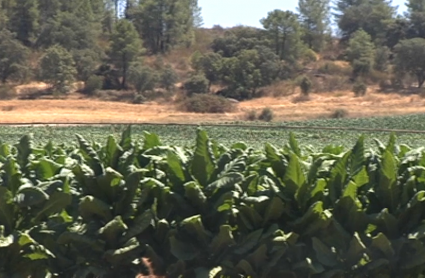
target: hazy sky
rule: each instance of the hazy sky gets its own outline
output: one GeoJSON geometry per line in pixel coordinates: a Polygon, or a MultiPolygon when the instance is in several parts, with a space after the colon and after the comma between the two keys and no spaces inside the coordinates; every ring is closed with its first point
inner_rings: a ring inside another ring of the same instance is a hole
{"type": "MultiPolygon", "coordinates": [[[[261,27],[259,20],[267,15],[268,12],[275,9],[290,10],[296,11],[298,0],[198,0],[198,4],[202,7],[202,13],[204,21],[204,27],[211,27],[215,24],[218,24],[224,27],[231,27],[239,24],[253,26],[261,27]]],[[[405,8],[405,0],[393,0],[393,5],[399,6],[399,10],[403,11],[405,8]]]]}

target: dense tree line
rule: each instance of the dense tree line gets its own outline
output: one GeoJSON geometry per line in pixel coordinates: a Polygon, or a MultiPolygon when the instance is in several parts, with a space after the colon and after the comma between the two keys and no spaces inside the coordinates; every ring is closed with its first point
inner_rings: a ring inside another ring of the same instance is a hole
{"type": "MultiPolygon", "coordinates": [[[[39,79],[50,83],[55,92],[66,92],[75,80],[84,81],[90,89],[97,84],[104,89],[124,89],[133,88],[141,94],[159,87],[171,91],[178,77],[171,64],[158,69],[149,68],[145,62],[147,55],[163,55],[171,52],[178,47],[190,47],[195,40],[195,31],[202,26],[201,10],[196,0],[0,0],[0,78],[2,83],[39,79]]],[[[388,0],[325,0],[300,0],[296,12],[279,10],[271,11],[260,20],[262,28],[242,26],[226,29],[212,40],[209,51],[195,52],[190,58],[191,71],[184,85],[188,95],[211,92],[213,84],[221,88],[219,94],[238,99],[247,99],[261,94],[261,88],[279,80],[294,79],[301,74],[306,66],[338,43],[338,49],[343,51],[335,59],[347,60],[352,67],[351,78],[353,82],[364,80],[378,72],[399,80],[408,75],[415,77],[420,88],[425,82],[425,0],[410,0],[406,1],[407,11],[402,15],[397,14],[397,8],[388,0]],[[333,20],[338,29],[336,33],[331,30],[333,20]]],[[[303,76],[303,84],[309,84],[303,76]]]]}

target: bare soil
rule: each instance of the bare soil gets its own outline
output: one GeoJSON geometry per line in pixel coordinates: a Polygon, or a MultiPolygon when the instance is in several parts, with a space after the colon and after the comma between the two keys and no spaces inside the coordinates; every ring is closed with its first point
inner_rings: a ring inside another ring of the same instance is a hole
{"type": "MultiPolygon", "coordinates": [[[[186,123],[225,122],[245,120],[246,114],[251,110],[261,111],[264,107],[270,107],[274,112],[275,116],[274,121],[281,121],[304,120],[322,118],[329,118],[338,109],[345,109],[349,117],[361,117],[399,115],[425,112],[425,99],[418,95],[387,94],[375,92],[369,92],[365,97],[356,97],[350,92],[337,92],[325,94],[314,94],[306,100],[294,95],[275,98],[268,97],[237,103],[234,112],[223,114],[198,114],[181,112],[171,103],[164,104],[153,102],[138,105],[119,102],[104,101],[88,98],[75,92],[65,99],[10,100],[0,101],[0,123],[116,123],[186,123]]],[[[39,88],[44,88],[44,84],[38,84],[39,88]]],[[[16,94],[20,92],[19,87],[16,94]]]]}

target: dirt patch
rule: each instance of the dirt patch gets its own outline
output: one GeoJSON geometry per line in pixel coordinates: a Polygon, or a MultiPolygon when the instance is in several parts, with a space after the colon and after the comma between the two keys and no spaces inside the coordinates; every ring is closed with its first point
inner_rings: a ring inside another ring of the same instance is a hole
{"type": "Polygon", "coordinates": [[[0,101],[0,123],[141,123],[145,122],[160,123],[190,123],[213,122],[225,122],[236,121],[244,119],[248,111],[255,110],[260,110],[265,107],[270,107],[274,112],[274,121],[281,121],[302,120],[322,118],[329,118],[336,109],[345,109],[350,117],[385,116],[425,112],[425,100],[419,96],[403,96],[396,94],[388,94],[370,93],[363,97],[354,97],[352,92],[338,92],[330,94],[312,94],[309,100],[300,102],[293,102],[295,96],[287,96],[278,98],[268,97],[242,102],[238,104],[235,112],[222,114],[206,114],[184,113],[179,111],[171,104],[159,104],[154,102],[138,105],[116,102],[104,101],[89,99],[82,96],[75,97],[71,95],[68,99],[14,100],[0,101]]]}

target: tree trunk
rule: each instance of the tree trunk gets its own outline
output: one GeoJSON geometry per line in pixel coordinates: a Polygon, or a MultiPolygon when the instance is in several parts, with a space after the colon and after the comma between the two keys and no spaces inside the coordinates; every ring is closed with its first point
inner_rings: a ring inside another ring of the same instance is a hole
{"type": "Polygon", "coordinates": [[[127,65],[126,56],[124,52],[122,59],[123,66],[122,71],[122,76],[121,89],[125,89],[126,88],[127,70],[127,65]]]}
{"type": "Polygon", "coordinates": [[[423,85],[425,81],[425,76],[424,72],[419,72],[415,75],[417,75],[418,83],[418,88],[421,88],[423,85]]]}

